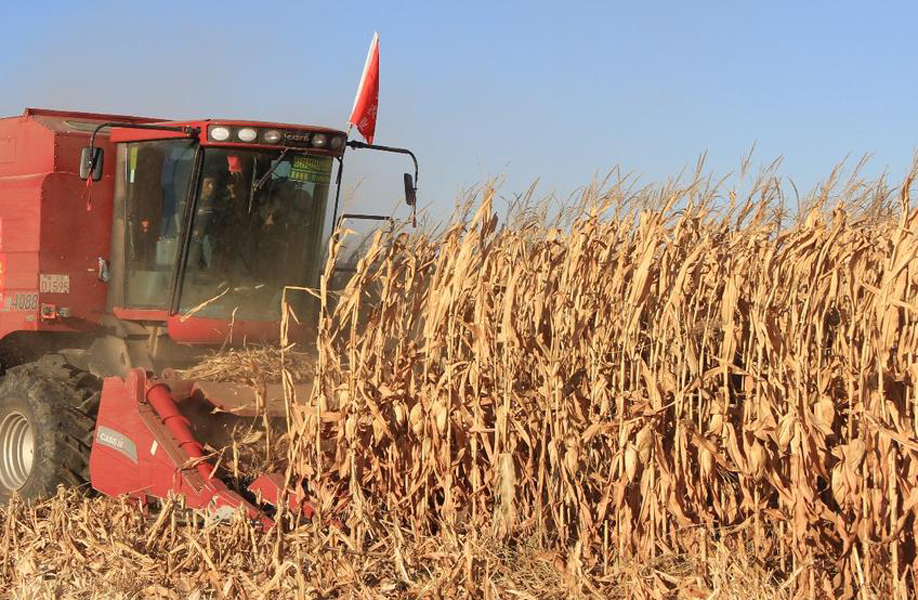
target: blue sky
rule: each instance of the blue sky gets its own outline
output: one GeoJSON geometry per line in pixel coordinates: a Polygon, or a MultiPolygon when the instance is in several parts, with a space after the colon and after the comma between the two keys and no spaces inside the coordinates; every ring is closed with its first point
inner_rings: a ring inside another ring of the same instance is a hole
{"type": "MultiPolygon", "coordinates": [[[[435,216],[449,213],[456,191],[498,174],[507,175],[501,191],[510,196],[540,177],[539,191],[564,196],[617,164],[651,182],[677,173],[708,151],[708,169],[720,174],[733,170],[755,141],[757,165],[785,156],[783,172],[808,189],[844,157],[873,153],[869,174],[888,169],[895,181],[902,177],[915,149],[915,26],[918,7],[910,3],[801,2],[527,2],[373,3],[251,2],[82,2],[7,3],[2,9],[6,28],[0,40],[0,115],[18,114],[28,105],[182,118],[231,117],[344,126],[373,31],[380,32],[381,86],[377,142],[412,147],[421,161],[420,200],[435,216]]],[[[396,204],[404,158],[353,154],[348,160],[346,177],[355,209],[388,213],[396,204]]]]}

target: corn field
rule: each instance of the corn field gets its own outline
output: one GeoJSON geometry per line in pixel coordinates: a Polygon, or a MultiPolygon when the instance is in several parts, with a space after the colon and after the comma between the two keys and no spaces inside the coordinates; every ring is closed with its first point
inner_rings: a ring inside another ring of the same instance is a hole
{"type": "MultiPolygon", "coordinates": [[[[1,589],[60,597],[95,598],[91,582],[102,581],[132,597],[183,597],[302,598],[915,598],[918,485],[918,215],[909,197],[913,173],[899,187],[834,174],[792,208],[774,165],[755,178],[719,181],[701,176],[643,188],[619,172],[584,189],[577,203],[554,213],[527,193],[498,218],[496,191],[487,185],[475,191],[449,224],[437,230],[379,234],[345,289],[287,290],[314,295],[320,307],[316,358],[305,358],[286,344],[268,353],[275,365],[266,370],[246,352],[199,368],[196,375],[240,370],[235,379],[256,382],[262,369],[282,379],[288,392],[287,475],[307,480],[319,499],[319,517],[312,523],[262,534],[244,523],[222,528],[178,527],[173,504],[146,518],[113,500],[62,494],[45,505],[6,508],[1,589]],[[308,374],[315,380],[310,397],[293,397],[293,384],[308,374]],[[341,529],[322,526],[329,513],[344,522],[341,529]],[[27,574],[42,573],[54,572],[31,587],[27,574]]],[[[334,238],[323,282],[330,281],[341,238],[334,238]]],[[[299,317],[287,309],[283,326],[299,317]]]]}
{"type": "Polygon", "coordinates": [[[371,539],[375,518],[410,523],[414,531],[489,529],[507,540],[532,534],[548,547],[566,549],[580,571],[602,574],[615,557],[651,561],[666,555],[708,555],[710,539],[721,540],[772,569],[795,597],[914,596],[918,484],[918,326],[918,217],[909,199],[910,177],[898,191],[876,182],[830,180],[808,198],[791,223],[774,172],[765,171],[741,197],[699,176],[689,183],[633,190],[625,176],[585,190],[580,204],[553,222],[523,199],[503,226],[493,212],[494,190],[485,188],[476,212],[436,234],[380,236],[339,297],[324,289],[316,388],[291,424],[296,472],[348,494],[354,540],[371,539]]]}

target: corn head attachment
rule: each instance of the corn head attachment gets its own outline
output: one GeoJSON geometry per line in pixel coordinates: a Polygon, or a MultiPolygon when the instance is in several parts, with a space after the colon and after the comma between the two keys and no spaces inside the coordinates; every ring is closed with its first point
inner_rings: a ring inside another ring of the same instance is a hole
{"type": "Polygon", "coordinates": [[[209,435],[208,444],[216,448],[227,443],[227,422],[271,413],[270,406],[258,407],[254,389],[233,384],[176,380],[150,380],[142,369],[131,369],[125,378],[111,377],[104,381],[97,421],[89,462],[91,484],[94,489],[109,496],[129,495],[144,506],[151,498],[163,499],[180,495],[188,508],[196,509],[215,519],[227,519],[240,509],[252,520],[267,528],[275,525],[269,514],[285,497],[289,508],[308,518],[312,517],[313,506],[302,489],[287,489],[280,473],[261,474],[244,489],[233,489],[221,476],[220,465],[209,457],[198,435],[209,435]]]}

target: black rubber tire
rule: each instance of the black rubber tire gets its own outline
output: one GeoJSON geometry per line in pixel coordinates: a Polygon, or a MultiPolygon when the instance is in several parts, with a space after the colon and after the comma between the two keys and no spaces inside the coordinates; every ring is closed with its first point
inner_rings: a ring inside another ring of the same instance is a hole
{"type": "Polygon", "coordinates": [[[86,486],[89,480],[88,462],[100,394],[101,382],[92,375],[67,366],[60,356],[49,356],[38,361],[8,369],[0,382],[0,424],[10,412],[19,412],[29,423],[32,429],[34,453],[31,470],[25,482],[18,490],[7,489],[0,480],[0,503],[6,503],[15,491],[21,499],[31,500],[53,495],[59,486],[86,486]]]}

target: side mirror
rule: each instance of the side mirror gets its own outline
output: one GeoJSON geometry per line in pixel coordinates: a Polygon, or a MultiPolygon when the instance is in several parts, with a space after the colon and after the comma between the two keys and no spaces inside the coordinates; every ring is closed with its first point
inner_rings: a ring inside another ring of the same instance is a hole
{"type": "Polygon", "coordinates": [[[404,176],[405,198],[406,203],[410,206],[415,206],[416,202],[416,192],[417,188],[414,186],[414,182],[411,174],[405,172],[404,176]]]}
{"type": "Polygon", "coordinates": [[[84,147],[81,152],[79,176],[83,180],[87,180],[90,175],[90,168],[92,172],[91,175],[93,181],[100,181],[103,171],[103,152],[102,148],[84,147]]]}

